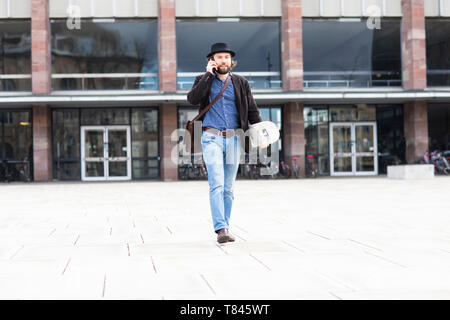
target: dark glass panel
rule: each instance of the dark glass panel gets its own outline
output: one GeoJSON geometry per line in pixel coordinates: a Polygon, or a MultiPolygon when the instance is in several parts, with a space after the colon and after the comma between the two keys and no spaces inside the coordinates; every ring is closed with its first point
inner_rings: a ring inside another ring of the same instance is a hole
{"type": "Polygon", "coordinates": [[[32,132],[33,134],[31,115],[31,111],[0,111],[0,181],[32,181],[32,174],[33,159],[32,132]]]}
{"type": "Polygon", "coordinates": [[[134,160],[132,161],[133,171],[133,177],[136,179],[140,179],[159,178],[159,165],[158,160],[134,160]]]}
{"type": "MultiPolygon", "coordinates": [[[[281,88],[281,78],[279,74],[281,70],[280,25],[279,20],[261,20],[232,22],[200,21],[181,20],[177,22],[176,28],[177,50],[177,73],[205,73],[206,58],[212,44],[218,42],[227,42],[237,55],[233,58],[239,62],[233,71],[237,73],[241,72],[249,81],[252,88],[262,89],[281,88]],[[248,72],[264,72],[264,74],[252,75],[248,72]],[[277,72],[276,76],[269,72],[277,72]]],[[[195,77],[191,75],[183,75],[178,74],[178,89],[191,89],[195,77]]]]}
{"type": "MultiPolygon", "coordinates": [[[[179,107],[178,110],[178,128],[181,129],[185,129],[186,127],[187,122],[192,120],[199,113],[199,109],[195,107],[179,107]]],[[[182,143],[178,143],[179,161],[183,162],[183,163],[187,161],[186,159],[182,160],[183,154],[182,149],[183,145],[182,143]]],[[[178,141],[181,142],[184,137],[181,130],[177,133],[179,134],[178,141]]]]}
{"type": "Polygon", "coordinates": [[[348,122],[359,121],[376,121],[376,111],[374,107],[366,104],[358,104],[355,106],[352,105],[348,106],[330,107],[330,111],[331,121],[335,122],[350,121],[348,122]]]}
{"type": "Polygon", "coordinates": [[[330,111],[331,121],[334,122],[352,121],[356,121],[357,119],[357,110],[355,107],[351,106],[340,106],[338,107],[330,107],[330,111]]]}
{"type": "Polygon", "coordinates": [[[129,116],[129,109],[123,108],[116,108],[112,109],[81,109],[81,125],[127,125],[130,123],[129,116]]]}
{"type": "Polygon", "coordinates": [[[52,111],[53,160],[53,171],[55,180],[80,180],[80,146],[79,109],[60,109],[52,111]]]}
{"type": "Polygon", "coordinates": [[[80,155],[80,142],[79,119],[79,111],[75,108],[70,110],[53,110],[52,116],[53,142],[53,155],[54,159],[79,159],[80,155]]]}
{"type": "Polygon", "coordinates": [[[69,76],[62,78],[53,78],[52,85],[55,90],[100,90],[154,89],[158,89],[157,65],[158,61],[157,54],[157,20],[116,20],[112,22],[98,22],[82,19],[80,29],[68,29],[65,20],[55,20],[51,22],[52,74],[104,74],[99,77],[75,77],[69,76]],[[113,77],[106,75],[113,73],[125,74],[136,73],[155,73],[152,75],[127,77],[121,76],[113,77]]]}
{"type": "Polygon", "coordinates": [[[85,131],[84,152],[86,158],[101,158],[105,157],[105,151],[104,130],[97,130],[93,129],[85,131]]]}
{"type": "Polygon", "coordinates": [[[436,19],[428,18],[426,21],[426,43],[427,65],[427,86],[450,86],[450,20],[446,19],[436,19]]]}
{"type": "Polygon", "coordinates": [[[65,162],[57,160],[53,163],[54,177],[54,179],[59,180],[79,180],[80,178],[80,162],[65,162]]]}
{"type": "Polygon", "coordinates": [[[328,108],[320,108],[305,107],[304,110],[305,132],[305,138],[306,142],[305,149],[306,155],[312,156],[309,161],[313,160],[317,166],[319,174],[329,174],[329,143],[328,136],[329,138],[328,129],[328,108]]]}
{"type": "Polygon", "coordinates": [[[123,129],[121,130],[108,130],[108,154],[109,158],[120,157],[126,157],[127,155],[127,143],[128,145],[127,136],[127,131],[123,129]]]}
{"type": "Polygon", "coordinates": [[[109,161],[109,176],[112,177],[126,177],[127,175],[127,162],[125,161],[109,161]]]}
{"type": "Polygon", "coordinates": [[[359,172],[372,172],[375,170],[374,167],[374,157],[356,157],[356,171],[359,172]]]}
{"type": "Polygon", "coordinates": [[[358,104],[356,105],[357,119],[359,121],[376,121],[376,111],[375,107],[367,105],[368,104],[358,104]]]}
{"type": "Polygon", "coordinates": [[[150,109],[133,109],[131,114],[132,128],[132,158],[139,158],[158,157],[159,153],[158,148],[158,111],[150,109]]]}
{"type": "Polygon", "coordinates": [[[195,107],[185,108],[184,107],[178,109],[178,128],[180,128],[185,129],[186,127],[187,121],[189,121],[193,119],[199,112],[199,109],[195,107]]]}
{"type": "Polygon", "coordinates": [[[428,120],[429,142],[429,150],[450,150],[450,103],[444,103],[440,104],[437,103],[433,104],[428,104],[428,120]]]}
{"type": "MultiPolygon", "coordinates": [[[[351,129],[351,125],[338,125],[340,126],[335,126],[334,125],[332,135],[333,133],[333,150],[335,154],[338,153],[348,153],[346,154],[352,153],[352,146],[351,129]]],[[[334,155],[337,156],[339,155],[334,155]]]]}
{"type": "MultiPolygon", "coordinates": [[[[263,121],[270,121],[276,124],[277,125],[279,130],[282,130],[281,107],[259,107],[260,113],[263,121]]],[[[284,155],[282,153],[282,136],[280,132],[280,137],[278,141],[276,142],[278,146],[279,154],[280,152],[279,157],[280,161],[284,159],[284,155]]],[[[269,146],[267,150],[268,157],[269,156],[270,156],[272,148],[269,146]]],[[[291,160],[289,159],[285,159],[289,161],[291,160]]]]}
{"type": "Polygon", "coordinates": [[[5,111],[1,112],[3,120],[3,132],[0,131],[2,148],[3,153],[2,154],[4,159],[13,160],[22,160],[31,159],[33,154],[32,145],[32,132],[31,113],[28,111],[5,111]]]}
{"type": "Polygon", "coordinates": [[[85,176],[88,177],[104,177],[104,162],[86,162],[86,171],[85,176]]]}
{"type": "Polygon", "coordinates": [[[335,157],[334,160],[334,172],[352,172],[352,158],[350,157],[335,157]]]}
{"type": "MultiPolygon", "coordinates": [[[[8,19],[9,20],[0,20],[0,75],[31,75],[31,24],[30,20],[21,21],[8,19]]],[[[0,91],[31,91],[31,82],[30,78],[19,78],[17,79],[0,79],[0,91]]]]}
{"type": "Polygon", "coordinates": [[[378,160],[379,161],[378,170],[380,174],[387,174],[387,165],[392,165],[405,163],[405,141],[403,129],[403,125],[404,121],[403,116],[403,109],[402,105],[376,105],[377,129],[377,138],[378,160]]]}
{"type": "Polygon", "coordinates": [[[368,28],[366,21],[313,21],[303,20],[303,48],[304,80],[305,88],[322,87],[364,87],[387,86],[401,86],[401,57],[400,34],[400,20],[381,19],[381,29],[368,28]]]}

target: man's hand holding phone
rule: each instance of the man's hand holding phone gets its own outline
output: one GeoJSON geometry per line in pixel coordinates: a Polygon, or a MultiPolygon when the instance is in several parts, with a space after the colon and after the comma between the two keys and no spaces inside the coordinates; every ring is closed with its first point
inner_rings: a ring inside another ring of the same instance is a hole
{"type": "Polygon", "coordinates": [[[217,70],[217,64],[214,60],[213,58],[210,58],[208,62],[208,64],[206,68],[208,72],[212,73],[213,75],[217,70]]]}

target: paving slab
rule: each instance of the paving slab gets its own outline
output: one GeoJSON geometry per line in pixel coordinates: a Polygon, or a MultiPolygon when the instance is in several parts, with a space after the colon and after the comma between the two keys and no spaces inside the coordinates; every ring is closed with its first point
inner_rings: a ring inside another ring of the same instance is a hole
{"type": "Polygon", "coordinates": [[[449,299],[450,295],[450,218],[447,208],[450,177],[440,177],[430,180],[395,180],[379,177],[299,179],[295,180],[237,180],[230,229],[237,239],[234,243],[218,244],[213,230],[209,205],[209,189],[207,181],[179,181],[175,182],[139,181],[106,183],[96,182],[13,183],[0,185],[0,299],[332,299],[449,299]]]}

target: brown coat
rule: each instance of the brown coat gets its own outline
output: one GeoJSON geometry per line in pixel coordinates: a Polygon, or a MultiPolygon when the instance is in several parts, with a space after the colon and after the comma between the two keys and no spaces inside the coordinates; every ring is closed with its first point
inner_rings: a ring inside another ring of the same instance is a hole
{"type": "MultiPolygon", "coordinates": [[[[242,128],[244,132],[248,130],[248,123],[253,124],[263,121],[258,108],[253,98],[248,81],[244,77],[234,74],[233,73],[231,79],[234,87],[235,101],[240,120],[240,128],[242,128]]],[[[214,77],[210,72],[206,72],[205,74],[197,76],[195,80],[192,88],[187,95],[187,100],[194,105],[200,105],[200,111],[209,104],[209,99],[210,91],[214,77]]],[[[203,120],[204,116],[198,120],[203,120]]]]}

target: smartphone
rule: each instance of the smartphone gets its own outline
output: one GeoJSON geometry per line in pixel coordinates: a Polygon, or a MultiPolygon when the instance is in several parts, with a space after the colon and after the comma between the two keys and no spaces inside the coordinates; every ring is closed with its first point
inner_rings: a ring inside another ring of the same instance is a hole
{"type": "MultiPolygon", "coordinates": [[[[218,71],[216,70],[218,69],[214,68],[211,70],[215,73],[218,71]]],[[[214,58],[215,57],[210,57],[209,61],[210,60],[215,61],[214,58]]]]}

